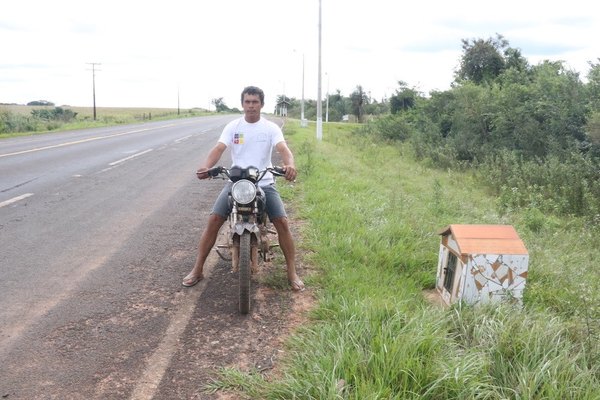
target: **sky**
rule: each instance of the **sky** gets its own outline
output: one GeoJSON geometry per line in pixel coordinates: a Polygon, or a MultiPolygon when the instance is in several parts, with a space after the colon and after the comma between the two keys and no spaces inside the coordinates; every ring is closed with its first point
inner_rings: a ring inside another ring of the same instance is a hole
{"type": "MultiPolygon", "coordinates": [[[[93,83],[97,107],[210,108],[212,99],[222,98],[228,107],[239,107],[242,88],[252,84],[261,87],[266,94],[264,111],[273,112],[278,94],[296,98],[318,99],[319,27],[319,0],[143,0],[105,0],[101,1],[71,0],[20,0],[2,2],[0,9],[0,103],[24,104],[36,100],[48,100],[58,105],[93,106],[93,83]]],[[[321,90],[323,102],[327,93],[339,92],[348,97],[359,84],[373,99],[380,101],[394,94],[402,81],[423,93],[450,88],[462,53],[462,39],[487,39],[500,34],[534,66],[545,60],[565,62],[566,67],[579,73],[584,82],[590,62],[600,63],[600,14],[592,11],[588,0],[555,1],[509,0],[489,2],[484,0],[424,0],[408,2],[395,0],[321,0],[321,90]]]]}

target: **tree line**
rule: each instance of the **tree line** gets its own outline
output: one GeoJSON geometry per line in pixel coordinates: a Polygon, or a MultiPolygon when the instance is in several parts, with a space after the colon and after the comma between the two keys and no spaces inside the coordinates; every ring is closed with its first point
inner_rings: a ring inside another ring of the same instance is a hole
{"type": "Polygon", "coordinates": [[[532,66],[517,48],[512,48],[502,35],[486,39],[463,39],[462,44],[463,53],[450,89],[445,91],[433,91],[426,96],[402,81],[389,102],[390,112],[363,127],[360,133],[378,135],[385,139],[408,143],[417,158],[439,168],[472,168],[498,197],[498,206],[502,209],[525,207],[539,217],[553,213],[587,217],[591,221],[600,222],[600,59],[591,62],[585,83],[577,72],[568,69],[562,61],[545,61],[532,66]]]}
{"type": "MultiPolygon", "coordinates": [[[[353,115],[355,121],[364,123],[359,133],[376,135],[388,140],[408,143],[416,158],[433,166],[443,168],[472,168],[497,196],[499,209],[526,208],[534,218],[554,213],[581,216],[600,225],[600,58],[591,62],[585,83],[578,73],[567,68],[564,62],[547,60],[532,66],[519,48],[514,48],[501,34],[494,37],[462,40],[462,55],[450,89],[426,94],[400,80],[394,95],[380,101],[371,98],[360,84],[347,98],[339,90],[327,96],[323,105],[323,120],[340,121],[347,115],[353,115]]],[[[288,117],[301,118],[301,100],[280,95],[276,102],[286,102],[288,117]]],[[[316,120],[316,100],[304,100],[305,119],[316,120]]],[[[218,111],[229,111],[220,98],[214,103],[218,111]]]]}
{"type": "MultiPolygon", "coordinates": [[[[388,99],[382,99],[378,101],[370,96],[361,85],[357,85],[353,92],[348,96],[343,96],[339,89],[331,94],[327,94],[325,99],[322,104],[322,118],[334,122],[339,122],[343,120],[345,116],[353,116],[353,120],[357,122],[365,122],[374,117],[389,114],[390,110],[390,103],[388,99]]],[[[288,97],[284,95],[278,95],[275,103],[280,104],[285,101],[287,105],[287,116],[290,117],[300,119],[302,105],[300,99],[288,97]]],[[[317,108],[317,101],[312,99],[305,99],[304,104],[304,114],[306,119],[312,120],[316,120],[317,108]]]]}

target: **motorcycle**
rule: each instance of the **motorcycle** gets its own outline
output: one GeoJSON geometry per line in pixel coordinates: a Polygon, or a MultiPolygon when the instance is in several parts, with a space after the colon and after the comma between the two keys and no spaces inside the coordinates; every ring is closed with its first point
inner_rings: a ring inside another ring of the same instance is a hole
{"type": "Polygon", "coordinates": [[[234,166],[229,169],[219,166],[207,170],[208,177],[215,178],[229,179],[232,183],[229,194],[229,203],[231,212],[228,218],[229,228],[226,244],[218,245],[216,249],[218,255],[225,261],[231,261],[233,272],[238,272],[239,286],[239,310],[241,314],[248,314],[251,304],[251,274],[258,272],[259,259],[265,262],[270,261],[272,256],[272,248],[279,245],[270,243],[269,234],[275,234],[276,231],[269,229],[266,208],[266,199],[264,191],[260,188],[259,183],[269,171],[275,176],[283,176],[285,173],[282,167],[271,167],[261,170],[252,166],[245,168],[234,166]],[[230,257],[223,253],[224,248],[229,251],[230,257]]]}

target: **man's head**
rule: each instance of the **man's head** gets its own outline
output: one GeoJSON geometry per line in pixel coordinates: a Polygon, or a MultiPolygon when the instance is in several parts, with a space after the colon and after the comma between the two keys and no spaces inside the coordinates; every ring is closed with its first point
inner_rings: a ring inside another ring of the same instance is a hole
{"type": "Polygon", "coordinates": [[[250,123],[256,122],[260,120],[261,110],[264,105],[264,92],[260,88],[252,86],[247,86],[243,91],[241,97],[242,107],[244,111],[245,116],[245,120],[250,123]]]}
{"type": "Polygon", "coordinates": [[[252,95],[256,95],[260,98],[261,106],[264,105],[264,94],[263,90],[255,86],[248,86],[243,89],[241,96],[241,102],[243,106],[244,100],[244,95],[247,94],[252,95]]]}

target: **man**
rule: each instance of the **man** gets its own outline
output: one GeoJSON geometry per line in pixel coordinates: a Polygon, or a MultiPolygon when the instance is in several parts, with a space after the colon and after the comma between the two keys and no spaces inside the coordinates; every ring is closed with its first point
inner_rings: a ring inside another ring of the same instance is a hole
{"type": "MultiPolygon", "coordinates": [[[[293,181],[297,174],[293,156],[284,139],[282,131],[276,124],[261,117],[261,110],[264,105],[264,92],[259,88],[250,85],[242,90],[241,99],[244,116],[227,124],[217,143],[210,151],[204,163],[197,171],[197,178],[208,179],[207,171],[217,164],[226,149],[230,147],[233,164],[243,167],[254,166],[262,170],[271,165],[271,154],[274,146],[282,158],[286,180],[293,181]]],[[[304,284],[297,274],[295,266],[295,247],[282,201],[274,185],[273,175],[269,174],[259,182],[266,196],[267,213],[278,234],[279,243],[286,261],[288,282],[294,291],[304,291],[304,284]]],[[[207,258],[216,241],[220,229],[230,213],[228,202],[228,185],[222,190],[214,205],[207,226],[201,236],[198,248],[198,253],[194,268],[183,280],[182,285],[188,287],[193,286],[203,279],[203,268],[207,258]]]]}

